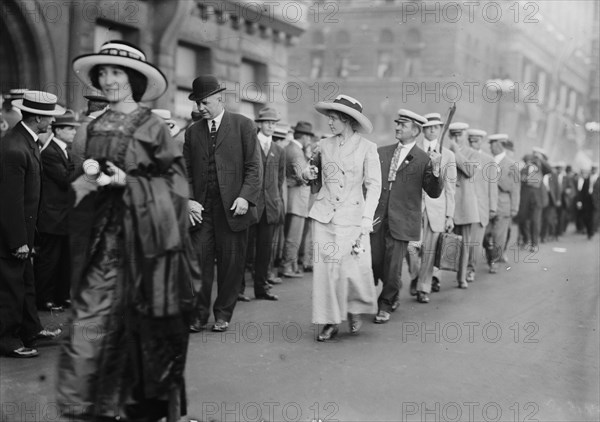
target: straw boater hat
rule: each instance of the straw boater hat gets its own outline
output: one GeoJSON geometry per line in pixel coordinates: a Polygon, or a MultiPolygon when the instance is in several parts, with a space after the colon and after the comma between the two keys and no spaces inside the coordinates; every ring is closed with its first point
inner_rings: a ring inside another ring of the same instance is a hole
{"type": "Polygon", "coordinates": [[[259,111],[259,115],[258,116],[255,120],[255,122],[268,121],[272,121],[276,122],[280,120],[278,116],[278,114],[276,110],[270,107],[264,107],[259,111]]]}
{"type": "Polygon", "coordinates": [[[441,126],[445,123],[441,120],[441,115],[438,113],[428,113],[423,116],[426,120],[427,118],[427,123],[423,124],[423,128],[439,125],[441,126]]]}
{"type": "Polygon", "coordinates": [[[333,102],[320,102],[315,105],[315,109],[320,113],[327,116],[327,112],[332,110],[344,113],[354,118],[359,124],[358,132],[367,133],[371,133],[373,129],[373,126],[369,119],[362,113],[363,109],[362,104],[354,98],[346,95],[338,95],[333,102]]]}
{"type": "Polygon", "coordinates": [[[58,98],[53,94],[41,91],[26,91],[24,94],[22,99],[13,100],[13,106],[21,110],[35,115],[58,116],[65,113],[65,109],[57,104],[58,98]]]}
{"type": "Polygon", "coordinates": [[[410,121],[417,124],[420,128],[428,122],[426,118],[410,110],[404,109],[398,109],[398,117],[394,121],[397,123],[410,121]]]}
{"type": "Polygon", "coordinates": [[[464,131],[469,129],[469,125],[467,123],[461,122],[451,122],[449,126],[449,131],[452,132],[459,132],[464,131]]]}
{"type": "Polygon", "coordinates": [[[10,89],[8,93],[4,94],[3,98],[5,99],[3,100],[9,100],[22,99],[27,89],[23,88],[12,88],[14,89],[10,89]]]}
{"type": "Polygon", "coordinates": [[[63,115],[56,117],[54,122],[52,123],[52,127],[66,127],[64,126],[73,127],[77,127],[81,124],[77,122],[75,113],[72,109],[67,109],[63,115]]]}
{"type": "Polygon", "coordinates": [[[487,136],[487,132],[483,130],[477,129],[468,129],[467,131],[467,135],[470,137],[482,137],[482,138],[487,136]]]}
{"type": "Polygon", "coordinates": [[[93,86],[90,77],[90,72],[93,67],[97,65],[109,65],[126,67],[135,70],[139,72],[147,78],[147,87],[141,99],[143,101],[151,101],[160,97],[167,89],[167,80],[163,73],[156,67],[146,61],[146,57],[143,51],[131,44],[121,41],[114,40],[104,43],[101,48],[99,53],[81,55],[73,60],[73,68],[78,78],[87,85],[93,86]]]}
{"type": "Polygon", "coordinates": [[[508,140],[509,138],[510,137],[506,134],[498,133],[500,134],[493,134],[488,137],[488,142],[490,143],[498,141],[502,143],[508,140]]]}

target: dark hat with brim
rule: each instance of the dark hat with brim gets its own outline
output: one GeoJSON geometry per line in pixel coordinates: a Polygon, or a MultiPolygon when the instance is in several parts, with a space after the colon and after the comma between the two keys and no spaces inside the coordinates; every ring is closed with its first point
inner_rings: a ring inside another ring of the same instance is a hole
{"type": "Polygon", "coordinates": [[[74,111],[68,108],[63,115],[56,117],[54,122],[52,123],[52,127],[77,127],[81,125],[76,119],[74,111]]]}
{"type": "Polygon", "coordinates": [[[13,100],[13,106],[23,111],[36,115],[55,116],[59,116],[64,114],[66,110],[57,104],[58,98],[53,94],[42,91],[26,91],[24,94],[22,99],[13,100]]]}
{"type": "Polygon", "coordinates": [[[259,111],[259,115],[258,116],[255,120],[255,122],[268,121],[272,121],[276,122],[280,120],[280,119],[276,110],[270,107],[265,107],[259,111]]]}
{"type": "Polygon", "coordinates": [[[311,123],[303,121],[299,121],[296,125],[297,126],[293,127],[294,133],[301,133],[306,134],[311,136],[315,136],[314,135],[311,123]]]}
{"type": "Polygon", "coordinates": [[[216,77],[212,75],[201,75],[194,80],[192,86],[192,93],[188,97],[189,100],[197,102],[220,92],[226,89],[220,85],[216,77]]]}
{"type": "Polygon", "coordinates": [[[357,131],[364,133],[371,133],[373,129],[373,126],[369,119],[363,114],[363,108],[361,103],[354,98],[343,94],[336,97],[333,102],[320,102],[315,105],[315,109],[321,114],[326,115],[330,111],[337,111],[350,116],[356,120],[360,126],[357,131]]]}
{"type": "Polygon", "coordinates": [[[132,69],[137,71],[146,77],[147,81],[147,87],[140,101],[151,101],[157,99],[166,92],[168,85],[166,77],[158,68],[147,62],[144,52],[137,47],[125,42],[117,40],[113,40],[103,44],[99,53],[89,54],[79,56],[73,60],[73,68],[78,78],[88,86],[93,87],[90,76],[90,72],[95,66],[100,65],[119,66],[132,69]]]}

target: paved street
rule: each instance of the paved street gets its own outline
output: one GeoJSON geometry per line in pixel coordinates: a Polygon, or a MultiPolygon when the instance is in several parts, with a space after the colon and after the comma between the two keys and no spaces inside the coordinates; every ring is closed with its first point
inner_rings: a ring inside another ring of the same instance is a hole
{"type": "MultiPolygon", "coordinates": [[[[336,340],[326,344],[315,342],[316,329],[311,326],[311,274],[302,279],[288,280],[272,290],[281,297],[279,302],[254,301],[238,304],[230,331],[224,334],[200,333],[191,336],[187,368],[189,419],[208,421],[403,421],[591,421],[600,419],[599,336],[599,240],[587,241],[585,236],[567,235],[559,242],[545,243],[538,254],[510,251],[509,260],[496,275],[488,275],[481,259],[477,280],[466,290],[456,289],[452,273],[443,273],[441,292],[432,295],[431,303],[422,306],[409,296],[405,285],[402,291],[402,304],[387,325],[374,325],[370,315],[358,337],[350,337],[346,325],[336,340]]],[[[28,360],[0,359],[2,421],[58,421],[53,395],[57,353],[56,344],[41,348],[40,358],[28,360]]],[[[47,323],[62,323],[64,315],[44,315],[47,323]]]]}

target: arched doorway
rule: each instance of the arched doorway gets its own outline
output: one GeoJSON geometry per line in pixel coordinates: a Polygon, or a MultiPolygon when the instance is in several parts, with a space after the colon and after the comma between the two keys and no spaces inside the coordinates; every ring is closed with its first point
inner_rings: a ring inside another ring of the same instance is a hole
{"type": "Polygon", "coordinates": [[[44,58],[40,53],[35,33],[36,29],[32,28],[22,9],[22,3],[11,0],[5,0],[3,6],[3,13],[0,13],[0,92],[6,92],[12,88],[22,88],[37,89],[41,88],[44,67],[43,62],[44,58]]]}

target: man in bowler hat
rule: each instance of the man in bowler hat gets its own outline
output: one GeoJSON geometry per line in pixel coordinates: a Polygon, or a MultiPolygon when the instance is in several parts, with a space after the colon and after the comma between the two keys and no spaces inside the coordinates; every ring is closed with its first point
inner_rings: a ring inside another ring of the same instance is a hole
{"type": "Polygon", "coordinates": [[[190,186],[190,216],[196,229],[192,234],[202,271],[202,283],[196,299],[195,317],[190,328],[194,332],[200,331],[207,323],[210,311],[215,259],[217,264],[217,280],[218,292],[213,307],[215,322],[212,331],[222,332],[227,330],[236,304],[244,272],[249,226],[257,222],[257,214],[255,206],[258,202],[263,181],[263,172],[255,125],[251,120],[242,115],[225,110],[221,93],[224,89],[213,75],[201,75],[193,81],[193,90],[188,99],[195,102],[203,119],[195,123],[185,131],[184,152],[190,186]]]}

